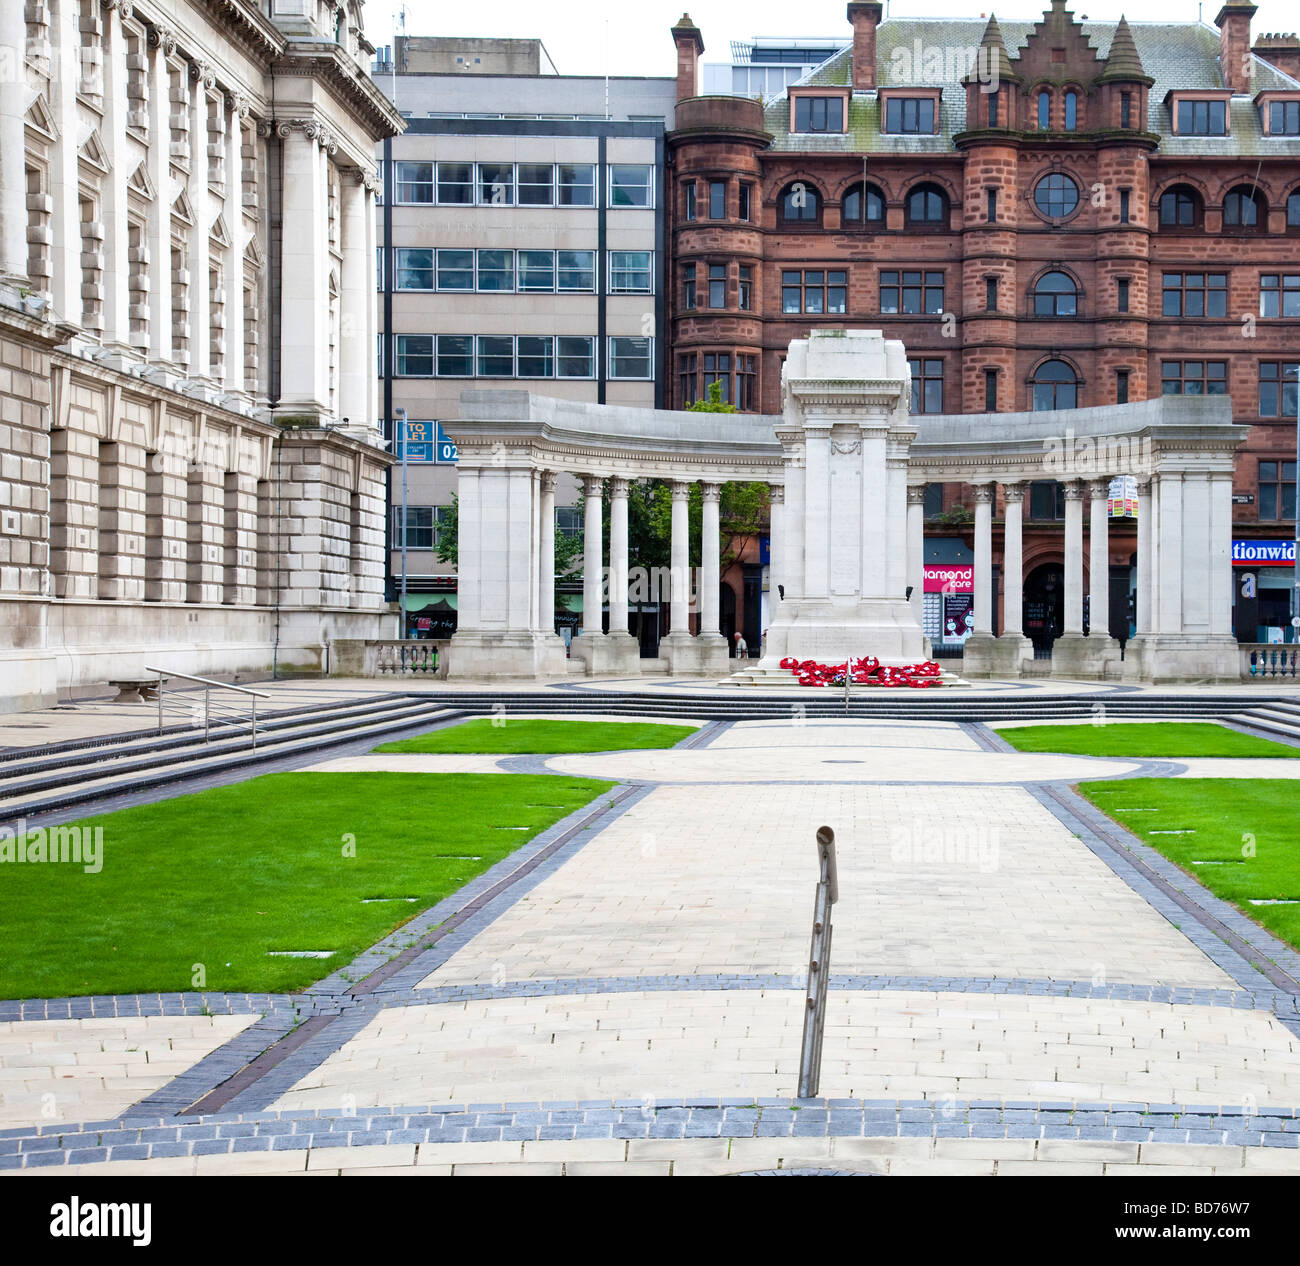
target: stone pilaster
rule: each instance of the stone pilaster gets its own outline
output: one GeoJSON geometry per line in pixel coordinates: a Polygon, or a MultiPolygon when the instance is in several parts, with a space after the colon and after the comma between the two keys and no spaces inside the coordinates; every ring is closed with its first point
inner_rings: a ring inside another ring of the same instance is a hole
{"type": "Polygon", "coordinates": [[[99,569],[98,598],[142,601],[145,596],[145,567],[147,512],[145,452],[139,445],[122,441],[99,445],[99,569]]]}

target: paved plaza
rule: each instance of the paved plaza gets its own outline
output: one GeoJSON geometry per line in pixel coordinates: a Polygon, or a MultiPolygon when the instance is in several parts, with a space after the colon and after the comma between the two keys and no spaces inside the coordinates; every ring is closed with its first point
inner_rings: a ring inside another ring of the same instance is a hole
{"type": "Polygon", "coordinates": [[[673,750],[557,756],[356,755],[318,761],[310,769],[543,772],[609,779],[620,787],[558,824],[351,965],[296,998],[180,995],[0,1003],[0,1172],[735,1173],[794,1167],[880,1173],[1300,1172],[1300,1009],[1269,967],[1300,973],[1300,957],[1105,819],[1068,788],[1077,781],[1144,776],[1293,777],[1300,762],[1259,760],[1149,761],[1014,752],[985,724],[805,720],[711,723],[673,750]],[[825,822],[836,829],[840,876],[820,1100],[795,1100],[815,870],[814,831],[825,822]]]}

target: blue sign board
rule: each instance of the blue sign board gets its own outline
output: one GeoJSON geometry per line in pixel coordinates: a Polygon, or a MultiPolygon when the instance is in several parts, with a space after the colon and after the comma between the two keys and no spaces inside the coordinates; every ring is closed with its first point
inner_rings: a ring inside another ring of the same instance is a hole
{"type": "Polygon", "coordinates": [[[1296,546],[1295,539],[1289,540],[1233,540],[1232,561],[1234,566],[1257,566],[1261,565],[1294,566],[1296,559],[1296,546]]]}
{"type": "MultiPolygon", "coordinates": [[[[408,463],[443,464],[454,464],[458,457],[456,446],[443,430],[438,421],[407,421],[405,428],[406,459],[408,463]]],[[[400,443],[396,456],[402,456],[400,443]]]]}

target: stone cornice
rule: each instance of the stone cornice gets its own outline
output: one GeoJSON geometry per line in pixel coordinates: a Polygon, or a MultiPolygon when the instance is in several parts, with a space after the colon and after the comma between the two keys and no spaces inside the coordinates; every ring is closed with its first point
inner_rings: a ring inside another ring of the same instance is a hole
{"type": "Polygon", "coordinates": [[[276,59],[270,69],[274,77],[304,77],[318,79],[332,89],[361,120],[372,127],[374,140],[399,134],[405,129],[405,123],[400,114],[363,70],[337,45],[315,41],[292,41],[285,46],[284,54],[276,59]]]}

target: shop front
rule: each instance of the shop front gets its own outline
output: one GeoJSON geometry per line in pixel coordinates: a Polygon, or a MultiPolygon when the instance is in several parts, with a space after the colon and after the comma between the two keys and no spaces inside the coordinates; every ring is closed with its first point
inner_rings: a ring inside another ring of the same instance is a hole
{"type": "Polygon", "coordinates": [[[1282,643],[1297,640],[1292,626],[1292,605],[1295,580],[1295,540],[1245,540],[1234,540],[1232,553],[1234,630],[1240,643],[1282,643]]]}

